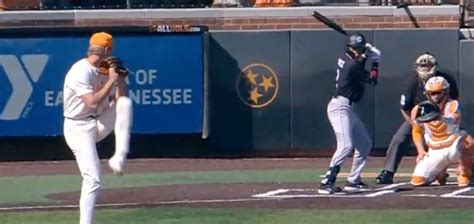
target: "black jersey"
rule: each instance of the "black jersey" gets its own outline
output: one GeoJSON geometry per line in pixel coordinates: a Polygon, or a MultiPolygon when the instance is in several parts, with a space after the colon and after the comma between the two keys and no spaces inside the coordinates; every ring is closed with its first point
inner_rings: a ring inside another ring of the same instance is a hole
{"type": "Polygon", "coordinates": [[[366,59],[364,58],[360,60],[355,60],[348,55],[349,54],[345,54],[339,58],[337,63],[337,67],[336,88],[335,95],[343,96],[347,98],[352,102],[359,102],[362,98],[364,94],[365,88],[365,84],[367,81],[369,73],[365,68],[366,59]]]}
{"type": "MultiPolygon", "coordinates": [[[[406,90],[401,96],[400,102],[401,106],[401,109],[409,113],[415,105],[423,101],[427,100],[427,99],[424,93],[424,89],[425,81],[422,81],[416,74],[410,80],[406,90]]],[[[459,94],[456,80],[450,75],[442,72],[437,71],[434,76],[440,76],[446,79],[450,86],[449,94],[451,98],[457,100],[459,96],[459,94]]]]}

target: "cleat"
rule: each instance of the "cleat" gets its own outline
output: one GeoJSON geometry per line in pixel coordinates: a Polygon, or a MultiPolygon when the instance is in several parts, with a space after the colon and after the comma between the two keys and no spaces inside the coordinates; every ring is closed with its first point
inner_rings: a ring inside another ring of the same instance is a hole
{"type": "Polygon", "coordinates": [[[348,181],[347,181],[345,186],[344,189],[345,191],[352,192],[357,192],[368,191],[370,190],[368,185],[362,182],[356,183],[352,183],[348,181]]]}
{"type": "Polygon", "coordinates": [[[432,185],[436,185],[441,186],[446,185],[447,180],[449,176],[449,174],[445,172],[443,172],[437,175],[435,180],[432,184],[432,185]]]}
{"type": "Polygon", "coordinates": [[[321,194],[325,194],[327,195],[336,193],[341,192],[342,192],[342,190],[341,188],[336,186],[333,184],[321,184],[318,190],[318,193],[321,194]]]}
{"type": "Polygon", "coordinates": [[[463,175],[458,175],[457,179],[458,183],[458,187],[465,187],[469,186],[471,181],[469,176],[463,175]]]}
{"type": "Polygon", "coordinates": [[[325,178],[321,180],[321,184],[318,190],[318,193],[321,194],[333,194],[337,192],[342,192],[342,189],[336,186],[335,185],[336,179],[338,174],[340,170],[340,166],[336,166],[338,165],[331,167],[329,167],[327,172],[325,178]]]}
{"type": "Polygon", "coordinates": [[[376,181],[376,183],[379,184],[393,184],[393,182],[394,172],[386,171],[388,170],[384,170],[377,176],[376,181]]]}

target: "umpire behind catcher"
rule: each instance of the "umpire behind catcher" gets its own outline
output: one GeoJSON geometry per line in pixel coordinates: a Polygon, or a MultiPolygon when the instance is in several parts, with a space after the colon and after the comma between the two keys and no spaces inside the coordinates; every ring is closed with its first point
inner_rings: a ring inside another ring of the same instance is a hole
{"type": "Polygon", "coordinates": [[[435,76],[440,76],[446,79],[450,86],[449,93],[450,98],[457,101],[459,94],[457,84],[454,78],[448,74],[438,71],[438,65],[437,60],[431,53],[427,52],[422,54],[416,59],[415,66],[416,75],[415,75],[410,79],[406,90],[402,93],[400,101],[401,107],[401,113],[405,120],[392,138],[386,153],[384,168],[376,178],[376,184],[392,184],[394,175],[397,170],[402,158],[407,152],[412,141],[412,127],[410,115],[411,110],[420,102],[427,100],[426,96],[424,93],[424,87],[428,79],[435,76]]]}
{"type": "Polygon", "coordinates": [[[337,148],[333,155],[329,168],[324,179],[322,181],[317,193],[324,194],[331,194],[341,190],[335,184],[336,179],[340,170],[340,166],[349,155],[355,149],[353,164],[344,189],[347,191],[358,191],[367,188],[367,185],[362,182],[360,175],[365,164],[368,155],[372,147],[372,141],[365,127],[353,109],[353,104],[359,102],[363,97],[366,83],[376,84],[378,75],[378,65],[381,55],[380,51],[367,42],[364,36],[360,34],[349,36],[349,41],[347,45],[347,49],[344,55],[338,59],[335,91],[328,105],[327,110],[328,117],[337,139],[337,148]],[[365,65],[368,55],[372,60],[372,68],[370,72],[365,69],[365,65]]]}

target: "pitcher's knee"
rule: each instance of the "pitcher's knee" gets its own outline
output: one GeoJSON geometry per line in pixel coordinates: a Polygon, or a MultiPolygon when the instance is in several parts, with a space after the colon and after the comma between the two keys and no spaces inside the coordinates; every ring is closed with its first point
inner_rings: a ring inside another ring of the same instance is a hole
{"type": "Polygon", "coordinates": [[[91,192],[95,192],[99,190],[101,186],[101,182],[100,178],[84,178],[83,183],[83,191],[91,192]]]}

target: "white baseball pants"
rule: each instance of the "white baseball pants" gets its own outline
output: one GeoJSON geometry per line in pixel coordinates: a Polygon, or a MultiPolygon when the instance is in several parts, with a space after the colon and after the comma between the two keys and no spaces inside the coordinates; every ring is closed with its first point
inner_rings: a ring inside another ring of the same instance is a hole
{"type": "MultiPolygon", "coordinates": [[[[422,160],[418,162],[415,168],[413,175],[415,179],[423,178],[425,183],[430,183],[435,180],[437,175],[444,171],[452,164],[458,162],[461,157],[461,151],[463,146],[461,141],[465,138],[460,137],[449,147],[442,149],[437,149],[435,150],[429,149],[427,153],[422,160]]],[[[415,183],[412,177],[412,184],[418,185],[422,182],[416,181],[420,183],[415,183]]]]}
{"type": "Polygon", "coordinates": [[[109,105],[98,118],[89,118],[78,120],[65,118],[64,125],[64,134],[66,142],[75,156],[78,167],[83,178],[80,200],[80,224],[93,224],[94,210],[101,182],[101,169],[96,147],[96,143],[102,140],[115,130],[115,141],[116,146],[115,151],[116,155],[126,156],[129,150],[130,133],[131,129],[133,113],[131,100],[127,97],[119,97],[117,100],[109,104],[109,105]]]}
{"type": "Polygon", "coordinates": [[[351,171],[347,179],[350,183],[357,183],[361,182],[361,177],[360,177],[362,170],[366,163],[366,161],[372,147],[372,141],[364,125],[361,121],[359,117],[350,104],[349,99],[338,95],[336,98],[332,98],[328,105],[327,110],[328,117],[336,136],[337,142],[337,148],[333,155],[330,165],[330,168],[337,165],[341,166],[344,161],[353,151],[355,149],[351,171]]]}

